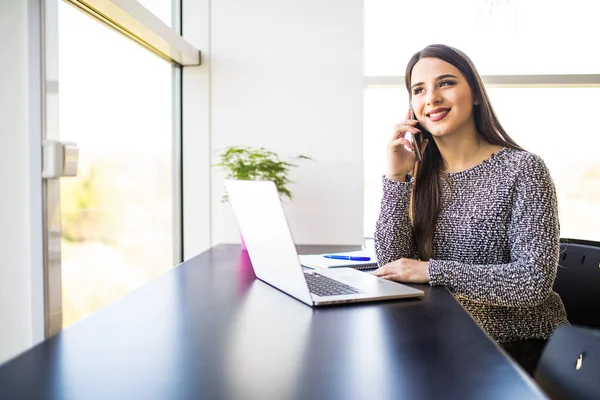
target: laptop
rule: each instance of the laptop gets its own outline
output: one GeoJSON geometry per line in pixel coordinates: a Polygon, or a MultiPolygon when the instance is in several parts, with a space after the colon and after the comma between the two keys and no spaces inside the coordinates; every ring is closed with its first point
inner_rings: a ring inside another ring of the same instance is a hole
{"type": "Polygon", "coordinates": [[[259,279],[310,306],[318,306],[354,302],[362,302],[419,297],[424,295],[423,291],[364,272],[350,268],[341,268],[322,270],[305,270],[301,265],[291,232],[275,184],[270,181],[225,180],[225,186],[252,264],[255,274],[259,279]]]}

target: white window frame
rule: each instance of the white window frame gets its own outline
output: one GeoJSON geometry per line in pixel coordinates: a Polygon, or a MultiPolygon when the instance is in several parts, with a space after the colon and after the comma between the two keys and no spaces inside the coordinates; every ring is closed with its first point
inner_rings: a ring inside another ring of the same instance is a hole
{"type": "MultiPolygon", "coordinates": [[[[200,65],[200,52],[180,35],[180,19],[177,13],[173,13],[173,27],[168,26],[161,20],[136,0],[63,0],[112,29],[124,35],[158,55],[173,63],[183,66],[200,65]]],[[[180,7],[176,6],[173,10],[178,12],[180,7]]]]}
{"type": "MultiPolygon", "coordinates": [[[[486,87],[501,88],[520,88],[543,87],[567,87],[571,88],[578,87],[600,87],[600,74],[566,74],[562,75],[482,75],[482,79],[486,87]]],[[[365,88],[378,88],[405,87],[404,76],[369,76],[364,78],[365,88]]]]}

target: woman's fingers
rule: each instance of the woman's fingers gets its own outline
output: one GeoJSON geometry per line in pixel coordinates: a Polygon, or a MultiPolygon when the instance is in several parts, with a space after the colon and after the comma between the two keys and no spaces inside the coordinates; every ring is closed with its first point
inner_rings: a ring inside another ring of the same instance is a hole
{"type": "Polygon", "coordinates": [[[399,123],[394,126],[394,130],[397,131],[407,130],[409,128],[414,128],[415,126],[418,122],[417,120],[406,120],[399,123]]]}
{"type": "MultiPolygon", "coordinates": [[[[407,139],[406,140],[405,136],[393,140],[391,144],[392,148],[397,148],[403,145],[405,149],[412,152],[414,149],[411,141],[407,139]]],[[[423,154],[429,142],[429,139],[425,139],[425,140],[420,142],[419,145],[421,152],[421,154],[423,154]]]]}
{"type": "Polygon", "coordinates": [[[388,264],[381,267],[372,272],[373,275],[379,276],[383,276],[396,273],[395,269],[396,268],[388,264]]]}
{"type": "Polygon", "coordinates": [[[410,132],[413,134],[417,134],[421,132],[419,129],[414,127],[414,126],[407,124],[400,124],[396,125],[395,130],[392,136],[392,140],[394,140],[405,136],[406,132],[410,132]]]}
{"type": "Polygon", "coordinates": [[[414,149],[409,140],[411,135],[406,134],[416,135],[422,132],[415,126],[419,121],[410,118],[410,108],[407,113],[407,119],[395,125],[393,133],[388,144],[387,161],[387,167],[386,176],[390,179],[403,181],[409,171],[413,170],[416,157],[414,154],[414,149]]]}
{"type": "Polygon", "coordinates": [[[392,148],[398,151],[398,149],[403,147],[406,151],[410,153],[414,153],[412,144],[408,139],[400,138],[395,141],[391,144],[392,148]]]}
{"type": "Polygon", "coordinates": [[[374,275],[385,279],[398,280],[405,279],[407,272],[406,268],[402,264],[403,259],[397,260],[382,266],[376,270],[371,273],[374,275]]]}
{"type": "Polygon", "coordinates": [[[402,282],[407,281],[405,273],[391,273],[386,275],[380,276],[380,277],[387,280],[390,280],[398,282],[402,282]]]}
{"type": "Polygon", "coordinates": [[[396,127],[400,126],[405,125],[415,126],[418,122],[419,121],[415,120],[407,118],[403,121],[397,124],[396,123],[396,127]]]}
{"type": "Polygon", "coordinates": [[[395,140],[391,143],[391,145],[393,148],[397,148],[404,145],[404,146],[409,148],[407,149],[412,152],[412,146],[409,140],[408,140],[404,138],[400,138],[395,140]]]}

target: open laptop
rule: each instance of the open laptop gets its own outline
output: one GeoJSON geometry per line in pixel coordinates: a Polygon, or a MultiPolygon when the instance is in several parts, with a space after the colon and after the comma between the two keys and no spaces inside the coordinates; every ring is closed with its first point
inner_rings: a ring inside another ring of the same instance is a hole
{"type": "Polygon", "coordinates": [[[340,303],[373,301],[424,296],[424,292],[399,283],[386,280],[367,273],[350,268],[341,268],[321,270],[306,270],[301,266],[295,246],[276,187],[272,181],[258,181],[226,180],[225,185],[256,276],[261,280],[299,300],[311,306],[319,306],[340,303]]]}

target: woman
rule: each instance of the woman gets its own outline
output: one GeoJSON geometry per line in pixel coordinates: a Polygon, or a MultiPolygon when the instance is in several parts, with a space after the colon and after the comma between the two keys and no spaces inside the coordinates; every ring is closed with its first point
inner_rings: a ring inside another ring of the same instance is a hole
{"type": "Polygon", "coordinates": [[[396,281],[446,286],[487,333],[504,347],[529,373],[533,374],[545,342],[559,325],[568,324],[564,307],[558,295],[552,289],[557,270],[559,251],[559,227],[555,187],[544,162],[537,156],[521,149],[505,132],[494,113],[481,79],[470,59],[459,50],[443,45],[431,45],[414,55],[408,63],[405,79],[415,120],[407,113],[406,120],[397,125],[388,147],[387,172],[383,178],[383,195],[375,235],[376,252],[380,267],[373,274],[396,281]],[[405,136],[407,132],[421,137],[422,162],[417,162],[409,140],[405,136]]]}

